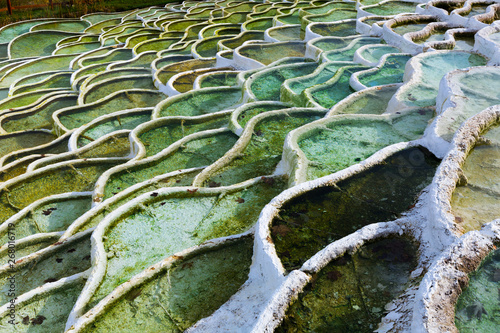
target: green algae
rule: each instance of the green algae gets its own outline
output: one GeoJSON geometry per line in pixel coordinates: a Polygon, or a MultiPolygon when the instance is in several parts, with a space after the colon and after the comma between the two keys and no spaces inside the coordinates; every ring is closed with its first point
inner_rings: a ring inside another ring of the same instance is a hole
{"type": "MultiPolygon", "coordinates": [[[[167,65],[163,65],[157,72],[155,76],[158,80],[160,82],[165,85],[173,76],[177,74],[182,72],[191,71],[196,69],[211,68],[215,66],[216,62],[215,57],[210,59],[192,59],[181,61],[175,62],[167,65]]],[[[162,65],[157,63],[157,67],[162,65]]]]}
{"type": "MultiPolygon", "coordinates": [[[[56,242],[59,238],[59,235],[54,237],[45,237],[41,240],[37,240],[32,243],[26,243],[16,244],[16,258],[22,258],[40,250],[44,249],[49,246],[56,242]]],[[[8,262],[9,256],[7,251],[3,251],[0,255],[0,260],[5,260],[3,261],[8,262]]]]}
{"type": "Polygon", "coordinates": [[[295,25],[297,26],[290,26],[278,27],[271,29],[268,30],[269,36],[277,40],[278,41],[296,41],[303,40],[304,38],[304,33],[302,29],[301,29],[299,25],[295,25]]]}
{"type": "Polygon", "coordinates": [[[201,10],[203,11],[192,13],[194,12],[190,12],[190,13],[185,15],[186,19],[202,19],[207,20],[211,18],[211,13],[214,8],[212,7],[213,8],[208,8],[201,10]]]}
{"type": "Polygon", "coordinates": [[[0,43],[9,43],[13,39],[18,36],[29,32],[32,27],[39,24],[46,22],[52,22],[58,20],[56,19],[45,18],[47,19],[39,19],[23,21],[13,23],[0,28],[0,43]]]}
{"type": "Polygon", "coordinates": [[[105,186],[104,197],[108,198],[121,191],[133,185],[162,174],[178,170],[210,165],[226,153],[235,143],[237,139],[237,136],[227,131],[221,133],[209,135],[188,141],[181,147],[175,150],[169,154],[153,160],[144,160],[133,166],[129,166],[125,170],[119,171],[111,175],[107,181],[105,186]]]}
{"type": "Polygon", "coordinates": [[[302,18],[302,29],[305,29],[307,25],[312,22],[333,22],[348,19],[355,19],[357,16],[357,10],[353,9],[334,9],[325,14],[311,15],[307,15],[302,18]]]}
{"type": "Polygon", "coordinates": [[[278,14],[278,8],[272,7],[273,8],[268,8],[267,10],[260,12],[257,13],[255,12],[248,14],[247,17],[248,20],[265,17],[273,17],[278,14]]]}
{"type": "Polygon", "coordinates": [[[57,44],[58,48],[64,46],[68,46],[74,44],[90,42],[99,42],[99,36],[98,34],[94,34],[92,35],[86,35],[69,37],[62,40],[57,44]]]}
{"type": "Polygon", "coordinates": [[[214,24],[206,25],[200,30],[198,35],[204,38],[212,37],[215,36],[216,31],[223,28],[232,28],[236,29],[240,28],[240,24],[222,23],[217,23],[219,24],[214,24]]]}
{"type": "Polygon", "coordinates": [[[143,23],[139,20],[133,20],[135,21],[131,21],[120,24],[105,30],[102,34],[101,33],[100,40],[104,43],[110,36],[112,41],[114,36],[119,36],[122,34],[126,34],[132,31],[135,31],[144,28],[143,23]]]}
{"type": "MultiPolygon", "coordinates": [[[[158,57],[179,56],[191,56],[191,50],[195,40],[188,40],[190,41],[183,42],[179,42],[175,44],[172,45],[170,49],[164,50],[157,53],[158,57]]],[[[187,58],[183,59],[187,61],[187,58]]]]}
{"type": "Polygon", "coordinates": [[[54,89],[47,89],[31,92],[24,93],[10,97],[0,101],[0,114],[4,115],[10,113],[24,110],[35,107],[51,97],[54,97],[57,93],[66,94],[71,92],[60,88],[56,88],[54,89]]]}
{"type": "Polygon", "coordinates": [[[19,36],[9,44],[9,55],[11,59],[28,57],[45,56],[49,56],[56,48],[56,44],[63,39],[75,35],[73,33],[58,31],[38,31],[36,32],[29,32],[19,36]]]}
{"type": "Polygon", "coordinates": [[[303,94],[304,90],[305,90],[316,85],[325,83],[335,75],[338,69],[344,66],[354,64],[351,62],[337,62],[333,63],[324,63],[315,69],[311,74],[285,80],[281,90],[281,100],[292,103],[297,106],[305,106],[306,102],[305,94],[303,94]]]}
{"type": "Polygon", "coordinates": [[[337,182],[335,186],[317,188],[295,198],[284,204],[272,224],[272,237],[277,252],[287,272],[299,268],[303,263],[320,250],[332,242],[350,234],[362,227],[371,223],[389,221],[399,217],[414,203],[421,190],[431,182],[439,162],[434,156],[423,148],[409,148],[387,158],[384,162],[345,180],[337,182]]]}
{"type": "Polygon", "coordinates": [[[92,191],[97,178],[105,171],[119,162],[113,161],[101,161],[97,162],[83,161],[75,161],[74,163],[61,166],[53,170],[38,172],[30,174],[26,179],[16,182],[8,187],[10,192],[2,192],[0,199],[0,221],[4,221],[19,210],[27,206],[35,201],[48,196],[61,193],[92,191]]]}
{"type": "Polygon", "coordinates": [[[305,43],[301,42],[284,42],[282,43],[256,44],[247,45],[243,46],[238,49],[241,55],[255,60],[265,65],[268,65],[272,63],[285,57],[304,57],[305,53],[305,43]]]}
{"type": "Polygon", "coordinates": [[[12,179],[25,173],[29,164],[43,157],[39,155],[32,155],[34,156],[27,157],[22,160],[23,161],[18,161],[8,166],[4,166],[2,169],[2,172],[0,172],[0,181],[3,182],[12,179]]]}
{"type": "Polygon", "coordinates": [[[269,28],[273,27],[273,18],[265,17],[263,18],[259,18],[245,22],[242,26],[242,30],[265,31],[269,28]]]}
{"type": "Polygon", "coordinates": [[[217,67],[219,68],[202,69],[180,74],[176,76],[176,78],[171,80],[172,86],[175,90],[181,93],[187,92],[193,89],[193,85],[195,81],[199,76],[207,73],[224,71],[225,70],[229,70],[234,69],[231,67],[217,67]]]}
{"type": "Polygon", "coordinates": [[[281,159],[282,155],[284,141],[288,132],[307,123],[320,119],[325,112],[319,111],[313,112],[312,110],[307,112],[301,113],[291,111],[287,114],[273,115],[264,118],[256,124],[252,138],[246,147],[239,154],[236,158],[217,171],[206,181],[207,185],[215,183],[225,186],[235,184],[256,177],[269,175],[273,173],[281,159]]]}
{"type": "Polygon", "coordinates": [[[386,16],[395,15],[403,13],[415,13],[415,8],[417,4],[413,2],[395,1],[390,1],[379,5],[375,5],[372,7],[366,7],[362,9],[374,15],[381,16],[386,16]]]}
{"type": "Polygon", "coordinates": [[[389,101],[400,86],[387,86],[374,90],[365,90],[351,98],[346,98],[341,105],[339,104],[332,110],[332,114],[381,114],[386,111],[389,101]]]}
{"type": "Polygon", "coordinates": [[[277,110],[287,108],[286,104],[281,103],[267,102],[269,103],[263,102],[252,103],[252,104],[248,103],[243,105],[234,111],[238,112],[237,121],[241,127],[245,127],[248,122],[254,117],[262,113],[269,111],[277,110]]]}
{"type": "Polygon", "coordinates": [[[217,56],[221,58],[228,59],[228,60],[232,60],[234,59],[234,55],[233,51],[229,50],[225,50],[227,51],[222,51],[218,52],[217,56]]]}
{"type": "Polygon", "coordinates": [[[119,18],[110,18],[104,21],[96,22],[91,26],[84,31],[86,33],[91,33],[100,34],[104,31],[102,29],[106,27],[111,27],[116,26],[116,25],[121,23],[121,19],[119,18]]]}
{"type": "Polygon", "coordinates": [[[70,32],[81,32],[90,26],[90,24],[83,20],[66,20],[64,21],[60,21],[41,23],[34,26],[30,29],[30,31],[53,30],[57,31],[70,32]]]}
{"type": "Polygon", "coordinates": [[[156,39],[153,39],[144,41],[138,44],[134,47],[134,51],[136,55],[148,51],[160,51],[168,48],[172,45],[181,40],[179,39],[181,38],[160,38],[156,39]]]}
{"type": "Polygon", "coordinates": [[[360,37],[362,38],[357,38],[352,41],[348,46],[341,48],[337,48],[328,51],[323,54],[322,58],[328,61],[334,62],[343,61],[352,61],[355,53],[358,49],[364,46],[369,45],[376,43],[380,41],[380,39],[371,37],[360,37]]]}
{"type": "Polygon", "coordinates": [[[287,310],[285,319],[275,332],[374,332],[385,312],[385,305],[402,293],[408,285],[410,273],[416,266],[417,260],[417,245],[410,240],[402,238],[387,238],[363,245],[353,256],[346,254],[330,263],[318,273],[313,275],[313,282],[307,285],[296,301],[287,310]]]}
{"type": "MultiPolygon", "coordinates": [[[[16,283],[18,283],[16,287],[16,292],[20,295],[44,284],[48,282],[53,282],[65,277],[70,276],[83,271],[90,267],[90,237],[87,236],[63,245],[60,249],[49,254],[38,260],[34,260],[25,265],[17,265],[16,283]]],[[[0,290],[3,290],[0,294],[0,301],[4,304],[8,302],[7,295],[10,283],[7,279],[12,273],[7,271],[7,272],[0,274],[0,290]]]]}
{"type": "Polygon", "coordinates": [[[42,147],[37,147],[21,150],[17,150],[12,152],[8,154],[3,157],[3,165],[13,162],[29,155],[36,154],[56,154],[63,153],[68,151],[68,144],[69,136],[65,135],[58,138],[50,142],[42,147]]]}
{"type": "Polygon", "coordinates": [[[259,5],[258,3],[254,2],[245,2],[239,3],[233,2],[232,4],[224,8],[223,11],[225,13],[232,13],[242,11],[252,11],[255,6],[259,5]]]}
{"type": "Polygon", "coordinates": [[[241,29],[239,28],[231,28],[227,27],[225,28],[217,29],[215,32],[215,36],[225,36],[229,37],[236,36],[241,33],[241,29]]]}
{"type": "Polygon", "coordinates": [[[153,83],[152,76],[149,74],[144,74],[140,75],[134,75],[112,78],[101,81],[91,86],[87,86],[85,91],[80,95],[84,104],[89,104],[102,99],[116,92],[125,90],[136,89],[144,89],[155,90],[156,88],[153,83]]]}
{"type": "Polygon", "coordinates": [[[0,62],[0,77],[2,76],[15,67],[16,67],[29,61],[34,59],[34,57],[28,57],[28,58],[4,60],[0,62]]]}
{"type": "Polygon", "coordinates": [[[197,132],[224,127],[228,124],[228,114],[218,116],[208,119],[174,119],[162,121],[162,123],[157,126],[146,130],[138,134],[138,138],[144,145],[146,149],[146,156],[151,156],[158,153],[176,141],[181,139],[186,136],[197,132]]]}
{"type": "Polygon", "coordinates": [[[85,20],[90,22],[94,27],[96,24],[114,19],[119,20],[116,24],[120,23],[122,18],[128,14],[129,14],[133,11],[125,11],[121,12],[111,13],[103,12],[93,13],[82,16],[81,18],[85,20]]]}
{"type": "Polygon", "coordinates": [[[60,88],[64,88],[71,89],[70,78],[72,73],[65,72],[54,74],[36,83],[29,84],[25,84],[22,86],[18,87],[12,91],[12,95],[16,95],[28,92],[34,92],[40,90],[47,89],[60,88]]]}
{"type": "MultiPolygon", "coordinates": [[[[90,78],[89,77],[81,87],[83,89],[89,86],[109,79],[116,78],[122,78],[120,77],[129,78],[130,76],[141,75],[150,75],[151,71],[147,69],[143,68],[125,68],[121,69],[109,69],[103,72],[97,73],[90,78]]],[[[153,79],[149,76],[151,81],[153,79]]]]}
{"type": "Polygon", "coordinates": [[[24,111],[11,113],[0,119],[0,124],[3,129],[8,132],[36,129],[46,129],[53,130],[53,123],[52,114],[58,110],[67,107],[75,106],[77,102],[78,96],[74,95],[61,95],[59,96],[55,96],[46,100],[35,107],[24,111]]]}
{"type": "Polygon", "coordinates": [[[151,64],[157,57],[157,52],[152,51],[150,52],[144,52],[134,58],[127,61],[119,62],[114,64],[110,66],[109,70],[116,69],[140,68],[148,69],[150,72],[151,68],[151,64]]]}
{"type": "Polygon", "coordinates": [[[108,311],[83,332],[107,332],[118,329],[122,332],[135,332],[139,330],[151,332],[167,331],[171,332],[182,331],[188,328],[200,319],[208,316],[229,299],[246,280],[251,262],[253,242],[252,238],[247,237],[216,248],[181,259],[177,264],[158,276],[133,290],[123,297],[108,311]]]}
{"type": "Polygon", "coordinates": [[[219,45],[224,47],[228,49],[235,49],[240,46],[245,42],[251,40],[263,40],[264,38],[264,33],[260,31],[243,31],[243,32],[238,35],[238,36],[225,40],[220,40],[218,43],[219,45]]]}
{"type": "Polygon", "coordinates": [[[207,195],[194,195],[186,190],[176,194],[165,197],[159,196],[152,196],[145,202],[136,207],[128,214],[120,218],[106,233],[107,240],[103,241],[106,252],[112,254],[108,258],[106,274],[103,281],[91,300],[94,304],[120,284],[128,280],[133,276],[160,260],[192,246],[198,245],[210,239],[242,233],[246,231],[254,225],[258,218],[260,211],[268,201],[284,189],[285,183],[281,178],[273,178],[275,183],[271,186],[262,181],[243,190],[207,195]]]}
{"type": "Polygon", "coordinates": [[[123,32],[113,37],[116,42],[119,43],[127,43],[128,39],[129,39],[135,36],[146,34],[154,34],[159,36],[159,31],[155,29],[145,28],[141,29],[135,29],[133,30],[129,33],[125,33],[126,31],[123,32]]]}
{"type": "Polygon", "coordinates": [[[364,160],[381,149],[392,144],[418,138],[422,134],[427,124],[426,122],[417,130],[420,130],[420,135],[405,135],[406,133],[399,133],[387,122],[381,119],[381,121],[357,119],[356,118],[343,121],[335,122],[328,124],[326,129],[320,129],[311,133],[306,137],[302,137],[298,143],[298,145],[305,155],[308,160],[307,180],[315,179],[339,171],[364,160]]]}
{"type": "MultiPolygon", "coordinates": [[[[337,71],[337,73],[329,80],[323,84],[306,89],[306,93],[309,92],[312,100],[319,105],[325,108],[330,108],[355,91],[350,87],[349,82],[350,76],[354,73],[369,68],[366,66],[345,66],[337,71]]],[[[312,105],[311,100],[305,105],[312,105]]]]}
{"type": "Polygon", "coordinates": [[[254,95],[256,100],[280,101],[281,92],[281,86],[285,80],[310,74],[319,66],[315,63],[296,63],[298,64],[293,64],[274,67],[268,70],[256,74],[252,80],[249,88],[254,95]]]}
{"type": "Polygon", "coordinates": [[[74,157],[89,158],[119,157],[125,157],[131,153],[130,141],[129,143],[128,133],[122,133],[111,136],[99,144],[84,152],[78,154],[74,157]]]}
{"type": "Polygon", "coordinates": [[[163,103],[158,105],[158,117],[175,116],[195,116],[207,114],[225,110],[233,108],[240,103],[241,97],[242,96],[241,89],[237,87],[233,88],[209,88],[192,91],[169,98],[163,103]]]}
{"type": "Polygon", "coordinates": [[[119,115],[113,116],[91,127],[87,127],[79,136],[78,141],[78,146],[81,147],[106,135],[115,131],[127,129],[131,130],[143,123],[151,120],[151,116],[152,110],[146,110],[138,112],[123,112],[119,115]]]}
{"type": "Polygon", "coordinates": [[[382,45],[373,45],[369,47],[363,48],[365,49],[360,52],[361,57],[366,60],[372,63],[378,63],[382,56],[386,55],[387,54],[398,53],[402,52],[399,49],[393,46],[389,45],[384,45],[380,44],[382,45]]]}
{"type": "MultiPolygon", "coordinates": [[[[201,171],[199,169],[193,171],[175,174],[167,177],[160,177],[160,180],[153,182],[144,182],[139,186],[135,188],[133,192],[129,192],[123,191],[107,201],[105,201],[109,208],[109,210],[113,210],[141,195],[145,193],[152,192],[162,188],[170,187],[189,186],[192,184],[195,177],[201,171]]],[[[96,226],[107,214],[108,210],[101,206],[101,208],[86,219],[86,220],[74,233],[83,231],[96,226]]]]}
{"type": "Polygon", "coordinates": [[[71,54],[76,55],[100,48],[102,43],[98,42],[82,42],[80,43],[73,43],[59,47],[55,50],[53,52],[54,55],[63,54],[71,54]]]}
{"type": "Polygon", "coordinates": [[[211,58],[215,57],[218,51],[218,45],[219,41],[222,41],[235,36],[233,34],[228,36],[218,36],[208,37],[201,40],[197,42],[193,45],[193,52],[198,55],[202,58],[211,58]]]}
{"type": "Polygon", "coordinates": [[[369,71],[359,74],[358,77],[359,81],[364,85],[368,87],[398,83],[402,83],[406,62],[412,57],[409,55],[389,55],[385,60],[382,66],[375,71],[369,71]]]}
{"type": "Polygon", "coordinates": [[[452,213],[455,215],[455,221],[467,232],[473,230],[479,230],[483,224],[498,218],[498,200],[500,196],[499,175],[499,169],[500,145],[497,138],[500,132],[500,127],[496,126],[483,135],[488,139],[491,138],[493,142],[489,145],[477,145],[470,153],[462,167],[463,171],[467,178],[467,184],[462,186],[458,186],[453,193],[451,200],[452,213]]]}
{"type": "Polygon", "coordinates": [[[72,85],[74,88],[74,90],[79,91],[80,87],[84,81],[86,79],[92,75],[104,72],[111,63],[104,63],[102,64],[96,64],[87,66],[80,69],[75,72],[72,77],[73,81],[72,85]]]}
{"type": "MultiPolygon", "coordinates": [[[[132,36],[127,39],[125,43],[125,47],[128,48],[133,48],[139,44],[143,42],[157,39],[161,38],[161,34],[159,33],[142,33],[144,34],[140,34],[132,36]]],[[[143,51],[139,53],[137,54],[139,55],[149,51],[143,51]]],[[[158,51],[156,50],[149,50],[152,51],[158,51]]]]}
{"type": "Polygon", "coordinates": [[[235,12],[219,18],[214,18],[210,20],[212,24],[224,23],[241,24],[245,22],[247,18],[247,14],[249,14],[249,12],[235,12]]]}
{"type": "Polygon", "coordinates": [[[20,132],[12,134],[8,134],[0,135],[0,157],[12,152],[23,149],[39,146],[50,142],[54,140],[56,136],[52,134],[45,131],[28,131],[24,132],[20,132]]]}
{"type": "Polygon", "coordinates": [[[57,116],[59,120],[66,128],[71,129],[79,127],[87,123],[100,116],[123,110],[136,108],[149,107],[153,107],[166,97],[161,93],[150,90],[130,90],[128,91],[119,91],[109,96],[94,103],[80,106],[72,107],[60,110],[57,116]]]}
{"type": "Polygon", "coordinates": [[[456,306],[455,324],[458,331],[463,333],[476,332],[494,332],[498,327],[498,314],[500,310],[498,302],[498,285],[500,269],[500,250],[494,249],[481,263],[477,270],[469,274],[469,284],[458,298],[456,306]]]}
{"type": "Polygon", "coordinates": [[[32,74],[50,71],[67,70],[71,61],[75,57],[72,55],[57,55],[55,56],[51,56],[43,57],[36,59],[30,60],[13,68],[7,72],[4,76],[0,78],[0,88],[8,87],[14,82],[19,79],[32,74]]]}
{"type": "MultiPolygon", "coordinates": [[[[167,66],[175,64],[178,62],[182,62],[186,60],[190,60],[193,58],[192,57],[189,51],[189,54],[183,55],[184,54],[172,55],[168,55],[164,57],[162,56],[155,60],[151,63],[151,68],[156,71],[162,69],[167,66]]],[[[162,51],[161,54],[164,54],[165,51],[162,51]]]]}
{"type": "Polygon", "coordinates": [[[180,19],[182,20],[173,21],[166,24],[163,27],[166,32],[173,32],[177,31],[179,32],[183,32],[189,27],[193,25],[206,22],[205,20],[201,19],[180,19]]]}
{"type": "Polygon", "coordinates": [[[303,17],[309,15],[326,14],[332,10],[337,9],[354,9],[355,6],[354,3],[346,3],[338,1],[331,1],[333,2],[328,2],[322,5],[309,7],[306,7],[301,10],[301,16],[303,17]]]}
{"type": "Polygon", "coordinates": [[[45,166],[65,161],[69,161],[75,159],[97,158],[114,157],[125,157],[131,154],[131,149],[128,137],[129,132],[123,132],[108,136],[105,140],[100,140],[95,144],[87,146],[84,150],[77,150],[69,154],[63,154],[50,157],[37,162],[36,169],[39,169],[45,166]]]}
{"type": "Polygon", "coordinates": [[[166,16],[157,20],[154,24],[155,27],[159,28],[159,30],[165,31],[165,26],[169,24],[171,22],[173,22],[184,18],[184,16],[180,14],[174,14],[170,16],[166,16]]]}
{"type": "Polygon", "coordinates": [[[32,332],[36,333],[51,332],[62,332],[65,328],[65,323],[70,312],[82,290],[85,282],[81,280],[64,286],[31,301],[27,304],[18,308],[14,319],[15,325],[8,324],[10,317],[5,317],[0,320],[0,325],[6,329],[5,332],[32,332]],[[27,325],[23,324],[26,317],[27,325]]]}
{"type": "Polygon", "coordinates": [[[101,64],[124,60],[130,60],[133,56],[132,50],[128,49],[116,49],[106,53],[102,55],[98,55],[81,58],[78,62],[81,67],[86,67],[93,64],[101,64]]]}
{"type": "Polygon", "coordinates": [[[434,20],[427,20],[423,23],[416,23],[397,25],[393,25],[391,28],[394,32],[400,35],[402,35],[406,33],[419,31],[426,27],[430,22],[434,22],[434,20]]]}
{"type": "MultiPolygon", "coordinates": [[[[348,46],[353,40],[351,38],[335,37],[323,37],[310,41],[310,45],[323,51],[327,51],[344,48],[348,46]]],[[[372,43],[375,44],[381,41],[377,38],[373,38],[372,43]]],[[[356,39],[361,37],[355,37],[356,39]]],[[[361,38],[367,38],[366,36],[361,38]]]]}
{"type": "Polygon", "coordinates": [[[285,25],[290,25],[301,24],[300,16],[300,12],[298,8],[293,8],[289,13],[281,15],[277,15],[274,19],[279,22],[280,22],[285,25]]]}
{"type": "Polygon", "coordinates": [[[102,56],[108,54],[112,51],[116,49],[116,47],[110,46],[105,46],[107,47],[102,47],[95,50],[89,51],[85,53],[75,56],[76,55],[71,56],[73,57],[70,67],[71,70],[77,70],[86,66],[80,65],[80,61],[87,58],[92,58],[98,56],[102,56]]]}
{"type": "Polygon", "coordinates": [[[240,72],[236,71],[231,72],[225,71],[221,73],[211,73],[208,75],[204,75],[199,81],[200,88],[204,88],[224,86],[236,86],[238,82],[237,77],[240,72]]]}
{"type": "Polygon", "coordinates": [[[319,23],[313,23],[310,27],[311,32],[315,33],[319,35],[329,37],[329,36],[344,37],[350,36],[358,34],[356,31],[356,19],[351,21],[345,22],[319,23]]]}

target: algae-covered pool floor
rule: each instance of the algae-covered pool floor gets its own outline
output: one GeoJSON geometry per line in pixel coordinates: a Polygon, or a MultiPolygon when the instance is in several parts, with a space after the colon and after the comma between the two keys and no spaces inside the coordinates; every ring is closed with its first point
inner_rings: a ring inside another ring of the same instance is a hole
{"type": "MultiPolygon", "coordinates": [[[[0,27],[0,259],[0,332],[10,332],[338,332],[410,332],[417,288],[435,259],[453,241],[499,217],[498,124],[485,124],[477,145],[462,160],[460,179],[448,202],[440,201],[438,206],[456,219],[447,224],[434,217],[434,180],[460,126],[486,108],[500,104],[497,82],[499,60],[498,5],[457,0],[447,8],[455,14],[437,16],[436,2],[426,6],[403,0],[331,1],[299,1],[187,0],[117,13],[91,13],[75,19],[33,19],[0,27]]],[[[496,251],[486,259],[457,305],[457,328],[467,333],[473,324],[490,330],[498,315],[498,306],[487,294],[499,282],[496,251]]],[[[456,181],[450,170],[447,181],[456,181]]]]}

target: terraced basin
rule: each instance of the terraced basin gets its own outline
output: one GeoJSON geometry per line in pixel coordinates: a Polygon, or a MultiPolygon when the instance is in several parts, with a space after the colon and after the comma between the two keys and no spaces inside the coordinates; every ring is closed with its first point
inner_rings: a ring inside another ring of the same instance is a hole
{"type": "Polygon", "coordinates": [[[480,229],[482,225],[498,217],[498,212],[495,207],[499,197],[498,178],[498,155],[500,151],[499,143],[500,133],[498,126],[493,126],[488,132],[484,134],[485,138],[491,140],[491,144],[476,146],[470,153],[462,167],[464,173],[467,178],[467,183],[457,187],[453,194],[451,201],[452,212],[455,216],[455,220],[465,231],[476,230],[480,229]]]}
{"type": "Polygon", "coordinates": [[[310,257],[318,251],[333,241],[341,238],[370,223],[392,220],[405,211],[413,204],[416,197],[421,190],[430,183],[439,160],[421,148],[410,148],[392,155],[386,159],[387,164],[379,165],[338,183],[335,187],[321,187],[295,198],[284,205],[280,210],[279,216],[274,219],[271,228],[271,233],[277,253],[284,267],[288,271],[299,268],[310,257]],[[412,166],[409,157],[417,154],[421,157],[419,167],[412,166]],[[401,167],[408,171],[408,176],[404,176],[397,170],[401,167]],[[315,242],[303,242],[312,237],[315,242]],[[338,212],[333,215],[328,212],[338,212]]]}
{"type": "Polygon", "coordinates": [[[493,318],[488,313],[495,313],[499,310],[495,295],[489,291],[497,286],[499,270],[498,266],[499,258],[499,250],[494,250],[486,257],[477,270],[470,275],[470,279],[469,286],[463,292],[457,300],[456,313],[456,327],[462,332],[470,332],[475,328],[486,331],[495,329],[496,325],[493,318]]]}
{"type": "Polygon", "coordinates": [[[287,317],[275,332],[287,332],[296,330],[311,331],[335,331],[339,330],[352,331],[369,331],[376,328],[383,315],[385,305],[398,296],[409,285],[410,273],[416,266],[416,258],[417,246],[411,240],[403,238],[390,238],[375,241],[362,247],[352,255],[347,254],[333,261],[321,270],[311,284],[307,285],[296,301],[287,310],[287,317]],[[389,275],[383,273],[385,269],[389,269],[393,272],[389,275]]]}
{"type": "Polygon", "coordinates": [[[496,246],[500,241],[498,206],[499,99],[498,90],[498,5],[490,0],[410,2],[398,0],[326,1],[283,1],[185,0],[118,13],[94,13],[71,19],[36,19],[0,26],[0,257],[4,262],[0,269],[0,324],[3,330],[29,332],[272,332],[327,331],[428,332],[455,331],[496,330],[496,246]],[[9,288],[12,265],[16,268],[15,325],[11,325],[9,288]],[[453,307],[470,274],[470,285],[453,307]],[[469,274],[490,253],[476,273],[469,274]]]}

